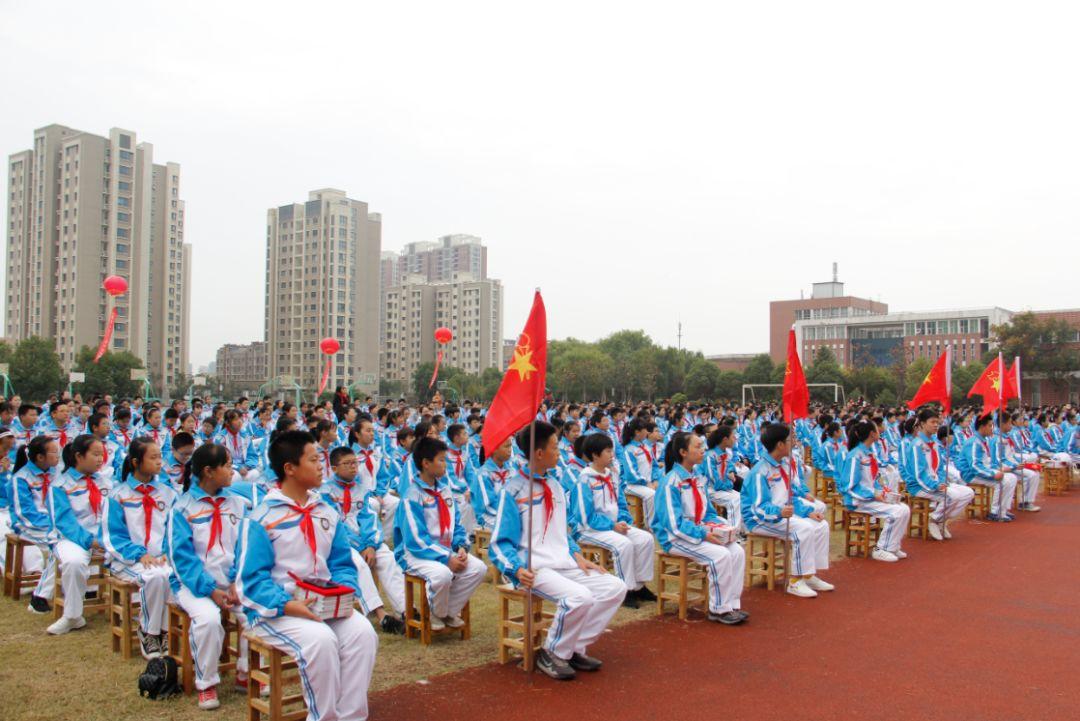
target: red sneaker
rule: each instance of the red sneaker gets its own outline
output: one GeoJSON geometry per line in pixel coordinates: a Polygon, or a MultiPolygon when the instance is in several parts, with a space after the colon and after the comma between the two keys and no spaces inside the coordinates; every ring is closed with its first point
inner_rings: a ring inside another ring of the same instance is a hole
{"type": "Polygon", "coordinates": [[[220,704],[217,694],[216,687],[212,687],[198,692],[198,707],[203,710],[211,710],[219,708],[220,704]]]}

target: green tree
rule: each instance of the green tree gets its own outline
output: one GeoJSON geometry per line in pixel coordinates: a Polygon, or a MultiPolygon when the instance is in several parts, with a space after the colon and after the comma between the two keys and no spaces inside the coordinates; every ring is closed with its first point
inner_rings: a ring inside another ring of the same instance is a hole
{"type": "Polygon", "coordinates": [[[653,342],[642,330],[622,330],[597,341],[596,348],[611,360],[611,370],[604,383],[607,387],[613,389],[617,398],[625,401],[631,397],[637,384],[637,376],[640,370],[634,362],[636,352],[653,348],[653,342]]]}
{"type": "Polygon", "coordinates": [[[480,377],[481,385],[482,383],[481,399],[488,403],[495,396],[502,381],[503,374],[498,368],[490,367],[483,371],[480,377]]]}
{"type": "Polygon", "coordinates": [[[768,354],[758,354],[752,358],[743,374],[746,383],[769,383],[773,382],[773,376],[774,366],[768,354]]]}
{"type": "Polygon", "coordinates": [[[720,376],[719,368],[713,363],[702,358],[694,360],[686,377],[685,386],[685,392],[692,398],[703,400],[707,400],[712,396],[720,376]]]}
{"type": "Polygon", "coordinates": [[[7,341],[0,341],[0,363],[10,363],[10,360],[13,353],[13,348],[7,341]]]}
{"type": "Polygon", "coordinates": [[[741,387],[744,381],[742,373],[729,370],[720,372],[715,385],[713,394],[715,398],[721,401],[741,401],[741,387]]]}
{"type": "Polygon", "coordinates": [[[933,366],[935,361],[928,358],[917,358],[905,367],[905,381],[903,398],[901,400],[905,402],[913,397],[933,366]]]}
{"type": "Polygon", "coordinates": [[[379,394],[385,398],[398,398],[407,392],[407,384],[403,381],[381,378],[379,384],[379,394]]]}
{"type": "Polygon", "coordinates": [[[954,366],[951,376],[952,386],[952,401],[954,409],[968,404],[967,394],[985,369],[986,365],[977,361],[973,361],[963,366],[954,366]]]}
{"type": "Polygon", "coordinates": [[[601,397],[610,385],[610,378],[614,364],[608,356],[595,347],[581,347],[562,353],[554,363],[549,365],[548,381],[551,387],[558,390],[563,398],[589,400],[601,397]]]}
{"type": "Polygon", "coordinates": [[[1073,372],[1080,368],[1080,353],[1069,345],[1078,332],[1064,320],[1046,317],[1041,318],[1030,312],[1015,314],[1010,323],[992,327],[992,333],[1007,364],[1011,364],[1016,356],[1020,356],[1022,372],[1044,375],[1051,385],[1058,387],[1067,387],[1073,372]]]}
{"type": "Polygon", "coordinates": [[[128,351],[110,351],[105,353],[97,364],[92,361],[97,350],[84,345],[76,355],[73,367],[74,371],[84,373],[86,378],[85,382],[74,384],[73,389],[82,394],[84,398],[88,396],[110,394],[116,397],[132,397],[140,393],[142,388],[141,382],[131,380],[131,370],[143,368],[143,361],[128,351]]]}
{"type": "Polygon", "coordinates": [[[58,392],[65,388],[60,361],[52,341],[35,336],[25,339],[17,344],[10,358],[10,372],[12,384],[25,400],[44,401],[50,393],[58,392]]]}
{"type": "MultiPolygon", "coordinates": [[[[847,396],[851,398],[857,398],[861,397],[867,400],[877,399],[888,388],[892,385],[892,377],[888,369],[877,366],[866,365],[846,371],[844,385],[847,396]]],[[[895,389],[890,389],[891,397],[895,399],[895,389]]]]}

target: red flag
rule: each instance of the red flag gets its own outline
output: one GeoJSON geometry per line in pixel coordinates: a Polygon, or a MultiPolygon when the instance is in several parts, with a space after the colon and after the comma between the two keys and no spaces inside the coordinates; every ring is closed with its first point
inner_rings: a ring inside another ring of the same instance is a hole
{"type": "Polygon", "coordinates": [[[1000,356],[990,363],[968,393],[968,398],[977,395],[981,395],[983,399],[982,415],[989,413],[1003,405],[1003,396],[1002,392],[1003,382],[1003,364],[1000,356]]]}
{"type": "Polygon", "coordinates": [[[1004,377],[1003,403],[1012,398],[1020,399],[1020,358],[1017,356],[1014,361],[1008,368],[1004,377]]]}
{"type": "Polygon", "coordinates": [[[789,423],[796,419],[808,416],[809,393],[803,369],[796,348],[795,330],[789,330],[787,362],[782,396],[784,420],[789,423]]]}
{"type": "Polygon", "coordinates": [[[513,358],[508,367],[486,417],[482,433],[482,442],[485,455],[489,455],[508,437],[533,420],[542,401],[545,387],[547,342],[546,311],[540,292],[536,291],[528,319],[515,347],[513,358]]]}
{"type": "Polygon", "coordinates": [[[934,402],[941,403],[946,414],[951,413],[951,380],[950,353],[947,345],[946,352],[942,354],[928,373],[914,396],[907,404],[910,409],[914,410],[927,403],[934,402]]]}

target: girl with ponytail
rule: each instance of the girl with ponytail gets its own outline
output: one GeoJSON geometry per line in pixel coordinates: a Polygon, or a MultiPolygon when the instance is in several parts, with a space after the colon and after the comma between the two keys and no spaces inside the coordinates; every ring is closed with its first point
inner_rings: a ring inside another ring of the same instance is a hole
{"type": "Polygon", "coordinates": [[[884,562],[894,562],[907,556],[900,546],[903,539],[907,534],[910,518],[910,507],[898,501],[897,489],[889,487],[874,449],[879,439],[879,427],[873,420],[862,419],[854,423],[849,430],[848,437],[849,452],[843,464],[837,486],[841,490],[847,510],[868,514],[874,518],[881,519],[884,524],[872,554],[872,559],[884,562]]]}
{"type": "Polygon", "coordinates": [[[55,574],[51,546],[57,538],[49,511],[50,488],[59,480],[60,449],[56,440],[43,435],[32,438],[17,454],[11,485],[11,520],[14,531],[19,537],[35,544],[40,554],[29,553],[24,558],[25,568],[42,573],[39,582],[32,593],[28,610],[34,613],[44,614],[50,610],[49,602],[53,597],[55,574]]]}

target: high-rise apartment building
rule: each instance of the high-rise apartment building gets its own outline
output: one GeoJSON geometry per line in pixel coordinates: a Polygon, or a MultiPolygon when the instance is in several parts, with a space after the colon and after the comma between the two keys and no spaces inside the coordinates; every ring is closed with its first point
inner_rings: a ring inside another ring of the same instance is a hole
{"type": "Polygon", "coordinates": [[[417,367],[423,363],[434,361],[437,350],[434,335],[435,329],[444,326],[452,330],[455,338],[445,346],[443,363],[473,374],[479,374],[489,367],[502,369],[503,290],[500,280],[480,279],[469,273],[458,273],[449,281],[431,283],[423,275],[406,275],[399,285],[384,290],[385,320],[385,340],[382,359],[382,376],[389,380],[409,383],[417,367]]]}
{"type": "Polygon", "coordinates": [[[407,244],[400,253],[384,252],[381,261],[381,276],[384,289],[399,285],[407,275],[420,276],[431,282],[442,282],[451,281],[457,273],[466,273],[480,280],[487,279],[487,249],[478,237],[465,234],[453,234],[440,237],[436,242],[421,241],[407,244]]]}
{"type": "Polygon", "coordinates": [[[8,191],[6,335],[13,343],[34,335],[54,340],[63,368],[70,369],[81,346],[97,347],[103,334],[108,312],[108,300],[101,283],[109,275],[120,275],[128,281],[128,292],[115,300],[118,314],[110,349],[129,351],[144,361],[159,392],[166,392],[188,368],[191,247],[184,243],[184,202],[180,198],[180,169],[178,163],[154,164],[152,144],[137,142],[135,132],[113,127],[106,138],[56,124],[35,130],[32,149],[9,155],[8,191]]]}
{"type": "Polygon", "coordinates": [[[269,209],[267,219],[267,236],[265,337],[267,346],[268,371],[271,378],[287,378],[308,389],[317,388],[325,358],[320,351],[319,342],[326,337],[336,338],[342,347],[335,357],[329,387],[363,382],[359,391],[375,393],[379,368],[379,284],[381,233],[381,215],[369,212],[366,203],[348,198],[342,190],[323,189],[310,192],[308,201],[269,209]]]}
{"type": "Polygon", "coordinates": [[[258,341],[248,344],[226,344],[219,348],[216,354],[215,375],[219,384],[232,388],[242,387],[247,390],[254,390],[268,380],[267,367],[266,346],[265,342],[258,341]]]}

